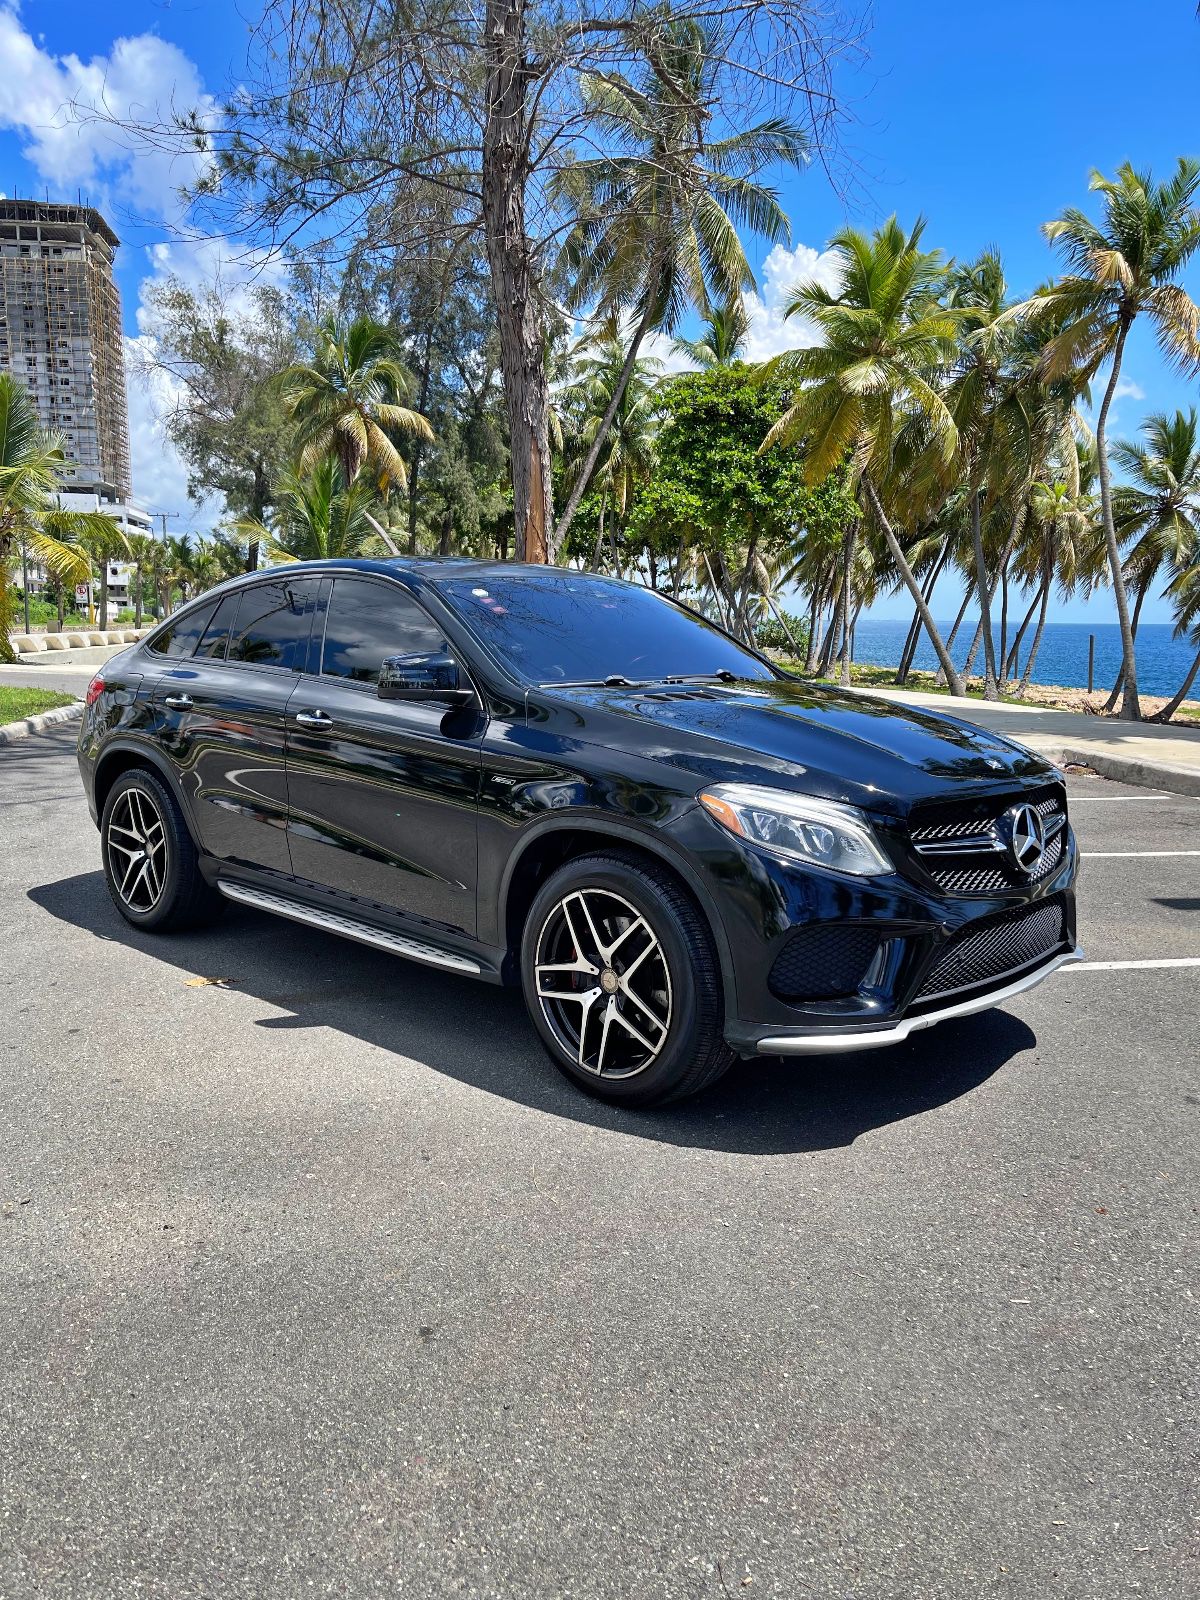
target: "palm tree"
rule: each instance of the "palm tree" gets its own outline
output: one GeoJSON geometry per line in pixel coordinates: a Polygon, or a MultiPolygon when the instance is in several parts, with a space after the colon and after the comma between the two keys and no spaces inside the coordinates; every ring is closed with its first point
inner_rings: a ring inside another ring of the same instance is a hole
{"type": "MultiPolygon", "coordinates": [[[[792,383],[798,391],[792,405],[768,433],[762,447],[806,440],[805,475],[816,484],[846,458],[901,579],[910,593],[954,695],[964,690],[883,503],[896,472],[898,444],[910,440],[913,453],[948,466],[958,448],[958,430],[936,383],[954,356],[955,315],[936,301],[946,273],[942,253],[921,251],[922,220],[907,235],[893,217],[870,237],[855,229],[844,229],[830,242],[841,268],[842,282],[836,293],[813,281],[796,289],[784,316],[804,315],[823,335],[823,344],[775,356],[762,371],[792,383]]],[[[845,565],[853,568],[853,550],[845,565]]]]}
{"type": "Polygon", "coordinates": [[[1152,719],[1157,722],[1169,722],[1188,694],[1200,670],[1200,542],[1196,543],[1168,588],[1175,607],[1176,624],[1174,632],[1176,637],[1186,636],[1198,650],[1176,694],[1152,719]]]}
{"type": "Polygon", "coordinates": [[[1045,311],[1065,324],[1046,349],[1046,366],[1051,377],[1073,370],[1090,379],[1106,361],[1110,370],[1095,426],[1102,523],[1121,633],[1124,682],[1122,715],[1140,719],[1135,648],[1114,513],[1106,428],[1130,329],[1140,315],[1148,316],[1166,358],[1188,371],[1200,366],[1200,310],[1177,281],[1184,266],[1200,246],[1200,212],[1194,203],[1200,183],[1200,162],[1180,158],[1174,176],[1161,185],[1126,163],[1111,180],[1094,171],[1090,186],[1102,196],[1102,222],[1098,225],[1079,209],[1071,207],[1042,230],[1059,247],[1068,264],[1068,275],[1042,290],[1020,310],[1035,317],[1045,311]]]}
{"type": "Polygon", "coordinates": [[[798,166],[806,155],[806,140],[796,125],[777,117],[728,137],[709,140],[709,126],[717,110],[714,86],[721,62],[721,36],[691,19],[666,24],[660,46],[636,83],[615,71],[584,76],[585,111],[600,136],[609,138],[614,151],[572,164],[552,184],[552,198],[573,210],[577,218],[564,243],[561,265],[573,274],[572,306],[595,305],[595,314],[616,328],[625,317],[632,320],[625,365],[554,534],[556,549],[571,525],[646,335],[654,328],[672,333],[690,306],[707,316],[714,302],[724,305],[755,282],[737,230],[740,226],[773,242],[788,235],[788,222],[774,191],[755,181],[754,174],[776,161],[798,166]]]}
{"type": "Polygon", "coordinates": [[[712,305],[703,319],[704,333],[698,340],[676,338],[673,342],[673,350],[703,370],[731,365],[742,358],[749,332],[749,318],[741,291],[719,304],[712,305]]]}
{"type": "Polygon", "coordinates": [[[616,339],[585,345],[575,364],[575,377],[567,391],[567,400],[576,414],[575,442],[588,453],[608,412],[613,393],[626,377],[604,441],[604,453],[595,470],[601,492],[601,506],[592,568],[597,568],[602,560],[606,530],[618,572],[620,568],[617,537],[638,485],[649,477],[653,466],[656,423],[652,412],[663,365],[657,359],[639,359],[630,373],[625,375],[626,350],[616,339]]]}
{"type": "Polygon", "coordinates": [[[67,511],[56,502],[61,472],[66,460],[60,438],[43,430],[29,390],[9,373],[0,373],[0,662],[15,660],[9,636],[13,608],[10,570],[15,549],[21,544],[61,584],[71,585],[90,580],[92,568],[88,543],[105,539],[117,525],[103,513],[67,511]]]}
{"type": "Polygon", "coordinates": [[[427,419],[399,402],[412,389],[412,379],[400,358],[400,347],[393,331],[363,316],[342,330],[331,316],[318,324],[312,364],[289,367],[280,378],[286,405],[296,424],[300,471],[308,471],[329,455],[339,460],[345,483],[350,484],[368,464],[382,489],[405,487],[408,470],[391,436],[401,434],[429,442],[434,436],[427,419]]]}
{"type": "Polygon", "coordinates": [[[340,463],[331,456],[319,461],[310,472],[287,471],[277,487],[272,525],[240,523],[237,530],[245,536],[263,541],[271,561],[353,558],[363,554],[366,545],[379,539],[369,513],[373,502],[370,485],[360,476],[346,484],[340,463]]]}

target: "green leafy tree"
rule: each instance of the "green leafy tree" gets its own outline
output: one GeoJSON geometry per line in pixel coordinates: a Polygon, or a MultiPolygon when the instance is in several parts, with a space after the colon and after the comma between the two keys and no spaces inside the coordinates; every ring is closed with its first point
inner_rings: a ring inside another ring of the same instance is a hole
{"type": "Polygon", "coordinates": [[[1101,221],[1096,223],[1078,208],[1071,207],[1042,229],[1064,256],[1069,272],[1020,308],[1023,315],[1050,315],[1064,325],[1047,346],[1046,365],[1051,376],[1073,369],[1089,379],[1107,362],[1110,370],[1095,423],[1102,523],[1122,640],[1123,672],[1122,714],[1130,719],[1140,719],[1135,646],[1114,509],[1107,441],[1108,414],[1118,384],[1129,333],[1139,316],[1148,318],[1166,358],[1189,372],[1200,366],[1200,310],[1178,281],[1182,270],[1200,246],[1200,212],[1195,203],[1200,184],[1200,162],[1180,158],[1174,175],[1163,184],[1125,163],[1112,179],[1094,171],[1090,187],[1101,195],[1101,221]]]}
{"type": "MultiPolygon", "coordinates": [[[[946,280],[942,253],[921,250],[922,221],[906,234],[893,217],[871,236],[845,228],[830,242],[842,273],[837,291],[813,281],[797,289],[784,314],[805,316],[818,328],[823,343],[777,356],[764,369],[766,377],[790,385],[793,401],[767,434],[762,448],[791,443],[805,444],[804,473],[815,483],[848,458],[852,482],[861,488],[869,511],[883,534],[891,558],[913,601],[953,693],[964,689],[884,504],[888,498],[903,509],[909,501],[912,461],[927,455],[944,467],[954,460],[959,433],[938,385],[955,354],[956,317],[937,298],[946,280]],[[900,453],[906,440],[916,440],[906,462],[900,453]],[[897,472],[898,455],[906,470],[897,472]]],[[[845,557],[848,571],[854,558],[852,546],[845,557]]]]}
{"type": "MultiPolygon", "coordinates": [[[[162,374],[173,397],[165,415],[165,430],[187,466],[189,494],[196,502],[213,493],[223,496],[230,516],[262,522],[272,502],[272,485],[289,458],[293,428],[278,387],[278,375],[301,357],[296,305],[277,288],[262,284],[230,292],[218,280],[197,292],[173,276],[149,288],[147,337],[138,342],[136,362],[149,381],[162,374]]],[[[257,546],[248,550],[248,566],[257,566],[257,546]]]]}
{"type": "Polygon", "coordinates": [[[752,633],[751,600],[766,592],[761,583],[763,567],[790,556],[801,537],[820,541],[832,527],[839,537],[858,511],[838,469],[811,483],[801,453],[779,446],[761,450],[762,440],[787,409],[787,397],[780,383],[763,383],[749,368],[737,365],[678,377],[663,388],[660,405],[662,424],[656,441],[657,463],[650,481],[639,492],[629,518],[630,539],[640,539],[670,565],[677,594],[692,571],[709,575],[724,621],[748,637],[752,633]]]}
{"type": "Polygon", "coordinates": [[[552,186],[555,196],[574,211],[577,219],[564,245],[562,266],[572,281],[570,305],[595,307],[595,314],[616,326],[623,317],[632,320],[624,364],[557,527],[554,544],[561,543],[588,484],[646,335],[654,328],[672,334],[689,307],[708,315],[714,302],[725,305],[755,283],[737,228],[774,241],[788,236],[788,223],[774,191],[755,178],[770,163],[801,164],[808,145],[798,126],[776,117],[723,138],[711,138],[716,84],[721,73],[723,40],[710,24],[680,19],[666,28],[643,72],[633,80],[615,72],[584,77],[585,114],[611,149],[596,157],[572,162],[552,186]]]}

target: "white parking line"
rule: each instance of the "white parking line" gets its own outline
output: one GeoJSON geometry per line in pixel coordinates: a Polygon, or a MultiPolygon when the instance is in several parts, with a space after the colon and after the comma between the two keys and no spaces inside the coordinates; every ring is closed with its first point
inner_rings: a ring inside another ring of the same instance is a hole
{"type": "Polygon", "coordinates": [[[1200,957],[1185,957],[1143,960],[1087,961],[1070,964],[1061,970],[1065,971],[1097,971],[1139,969],[1180,968],[1200,967],[1200,957]]]}
{"type": "Polygon", "coordinates": [[[1085,858],[1164,857],[1193,857],[1200,856],[1200,849],[1195,850],[1123,851],[1102,852],[1098,851],[1084,851],[1080,854],[1085,858]]]}

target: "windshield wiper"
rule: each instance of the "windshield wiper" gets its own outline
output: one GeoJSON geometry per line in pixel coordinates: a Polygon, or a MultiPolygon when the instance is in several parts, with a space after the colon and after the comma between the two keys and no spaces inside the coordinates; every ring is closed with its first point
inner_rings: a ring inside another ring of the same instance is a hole
{"type": "Polygon", "coordinates": [[[719,669],[708,673],[666,675],[661,681],[668,683],[706,682],[715,680],[727,683],[738,682],[737,675],[728,669],[719,669]]]}
{"type": "Polygon", "coordinates": [[[621,674],[612,674],[602,679],[586,680],[550,680],[542,684],[543,688],[594,687],[634,687],[640,685],[621,674]]]}

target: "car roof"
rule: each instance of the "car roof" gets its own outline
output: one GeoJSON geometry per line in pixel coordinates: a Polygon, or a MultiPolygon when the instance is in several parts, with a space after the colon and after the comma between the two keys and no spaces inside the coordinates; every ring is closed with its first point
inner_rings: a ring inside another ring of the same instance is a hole
{"type": "Polygon", "coordinates": [[[338,558],[282,563],[239,576],[227,582],[241,584],[268,576],[334,573],[352,571],[408,580],[416,585],[452,577],[533,576],[560,573],[576,578],[586,576],[618,581],[604,574],[584,574],[573,568],[563,568],[512,561],[483,560],[465,557],[404,556],[371,558],[338,558]]]}

